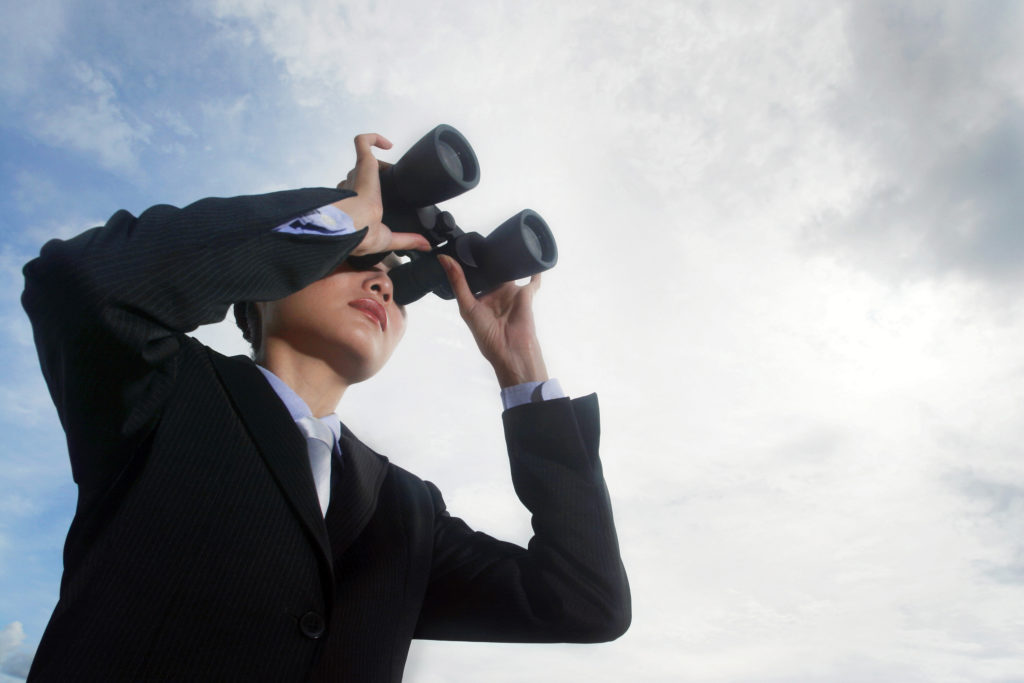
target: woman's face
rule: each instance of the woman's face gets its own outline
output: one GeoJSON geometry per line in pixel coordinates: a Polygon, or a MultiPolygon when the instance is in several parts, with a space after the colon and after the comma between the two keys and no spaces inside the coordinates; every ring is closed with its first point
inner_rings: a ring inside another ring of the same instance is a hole
{"type": "Polygon", "coordinates": [[[370,268],[358,270],[345,262],[326,277],[281,300],[260,304],[264,345],[284,343],[294,351],[324,360],[350,384],[365,380],[377,373],[390,357],[404,333],[406,310],[394,302],[392,285],[386,261],[370,268]]]}

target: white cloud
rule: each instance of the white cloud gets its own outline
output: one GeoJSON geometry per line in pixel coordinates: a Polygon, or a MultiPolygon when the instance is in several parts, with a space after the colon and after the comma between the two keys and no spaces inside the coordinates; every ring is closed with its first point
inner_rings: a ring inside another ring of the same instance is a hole
{"type": "Polygon", "coordinates": [[[21,622],[15,621],[6,625],[0,633],[0,674],[6,674],[22,680],[27,676],[31,660],[31,655],[19,650],[26,636],[21,622]]]}
{"type": "Polygon", "coordinates": [[[18,621],[14,621],[5,626],[0,632],[0,661],[4,658],[11,652],[20,646],[24,640],[25,636],[22,624],[18,621]]]}
{"type": "Polygon", "coordinates": [[[881,2],[852,2],[845,35],[853,58],[852,78],[838,90],[833,113],[837,125],[868,157],[864,178],[854,204],[824,212],[809,232],[828,248],[838,248],[859,264],[895,277],[917,277],[960,273],[987,282],[1019,282],[1024,272],[1024,240],[1018,227],[1024,222],[1019,197],[1024,181],[1024,81],[1020,67],[1024,54],[1018,38],[1024,26],[1024,10],[1016,3],[969,5],[953,2],[897,4],[881,2]]]}
{"type": "Polygon", "coordinates": [[[178,136],[192,138],[196,137],[196,133],[183,116],[179,112],[168,109],[164,109],[156,112],[155,117],[178,136]]]}
{"type": "Polygon", "coordinates": [[[36,113],[36,136],[52,145],[63,146],[76,151],[94,156],[101,167],[118,172],[137,172],[137,151],[140,145],[148,142],[151,126],[136,118],[120,104],[116,89],[108,75],[99,69],[78,61],[70,66],[71,79],[74,86],[69,98],[51,110],[41,110],[36,113]]]}

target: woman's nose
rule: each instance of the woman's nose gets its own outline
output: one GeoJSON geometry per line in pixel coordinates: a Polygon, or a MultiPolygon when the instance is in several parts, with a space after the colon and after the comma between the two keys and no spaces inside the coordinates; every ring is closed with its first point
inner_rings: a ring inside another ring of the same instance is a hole
{"type": "Polygon", "coordinates": [[[385,304],[391,300],[393,293],[393,284],[389,276],[383,272],[377,271],[376,274],[367,280],[367,284],[370,290],[381,295],[385,304]]]}

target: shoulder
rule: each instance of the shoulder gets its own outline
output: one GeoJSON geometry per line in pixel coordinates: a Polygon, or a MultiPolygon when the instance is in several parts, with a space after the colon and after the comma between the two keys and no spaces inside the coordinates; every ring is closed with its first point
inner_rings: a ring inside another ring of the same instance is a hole
{"type": "Polygon", "coordinates": [[[433,483],[389,461],[387,465],[387,480],[393,489],[407,504],[421,513],[429,510],[435,515],[445,511],[445,504],[439,488],[433,483]]]}

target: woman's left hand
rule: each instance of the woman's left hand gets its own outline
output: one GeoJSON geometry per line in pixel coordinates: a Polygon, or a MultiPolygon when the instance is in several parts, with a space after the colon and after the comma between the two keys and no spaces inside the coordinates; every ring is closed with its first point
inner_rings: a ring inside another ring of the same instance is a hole
{"type": "Polygon", "coordinates": [[[462,267],[453,259],[441,254],[439,260],[446,273],[459,306],[461,316],[469,327],[482,354],[492,365],[502,388],[530,381],[546,381],[548,376],[535,330],[532,308],[532,299],[540,285],[540,274],[533,275],[528,284],[521,287],[510,281],[477,299],[468,286],[462,267]]]}

